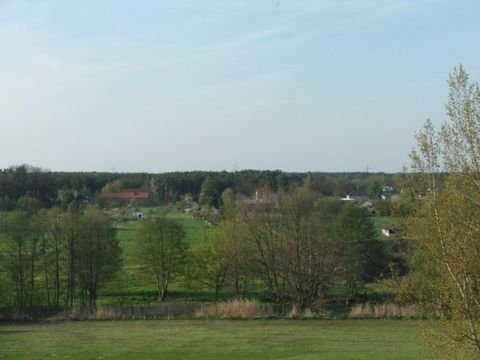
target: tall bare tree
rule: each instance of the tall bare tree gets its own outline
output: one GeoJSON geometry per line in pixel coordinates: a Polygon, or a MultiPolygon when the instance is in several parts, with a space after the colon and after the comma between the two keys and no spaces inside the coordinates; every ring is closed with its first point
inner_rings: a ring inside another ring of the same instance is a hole
{"type": "Polygon", "coordinates": [[[327,288],[332,282],[339,268],[339,250],[337,244],[328,230],[329,224],[323,216],[318,196],[307,187],[299,187],[283,195],[278,205],[273,204],[254,210],[247,210],[243,212],[243,216],[249,236],[255,247],[253,255],[258,273],[266,285],[274,300],[279,301],[292,301],[302,309],[318,305],[325,297],[327,288]]]}

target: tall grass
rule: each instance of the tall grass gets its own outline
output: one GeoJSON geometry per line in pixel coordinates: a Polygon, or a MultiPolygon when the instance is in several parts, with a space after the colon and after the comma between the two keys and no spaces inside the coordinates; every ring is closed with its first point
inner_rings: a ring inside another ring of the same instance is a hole
{"type": "Polygon", "coordinates": [[[303,311],[298,308],[297,305],[293,304],[290,310],[287,314],[287,318],[288,317],[292,319],[310,319],[315,317],[319,317],[319,313],[311,312],[313,311],[309,308],[303,310],[303,311]]]}
{"type": "Polygon", "coordinates": [[[258,300],[242,299],[235,299],[225,302],[219,302],[212,304],[200,306],[195,313],[195,317],[202,317],[233,318],[253,318],[271,315],[273,311],[267,306],[261,304],[258,300]]]}
{"type": "Polygon", "coordinates": [[[353,306],[350,311],[349,317],[352,318],[417,318],[422,316],[420,310],[417,305],[413,304],[407,305],[400,305],[392,303],[370,304],[372,303],[368,303],[358,304],[353,306]]]}
{"type": "Polygon", "coordinates": [[[157,319],[166,319],[178,317],[192,317],[199,304],[187,303],[159,303],[154,305],[146,306],[102,306],[93,311],[86,309],[79,308],[68,311],[57,312],[46,319],[50,321],[67,320],[124,320],[157,319]]]}
{"type": "Polygon", "coordinates": [[[258,300],[237,299],[224,302],[220,302],[208,304],[192,303],[181,303],[177,302],[167,303],[158,303],[147,306],[99,306],[95,311],[87,308],[76,308],[66,311],[46,311],[34,313],[24,313],[20,312],[0,313],[0,320],[31,320],[42,319],[48,321],[85,320],[143,320],[154,319],[197,318],[255,318],[268,316],[273,314],[273,311],[269,305],[261,304],[258,300]]]}
{"type": "MultiPolygon", "coordinates": [[[[272,304],[266,304],[250,299],[235,299],[230,301],[202,304],[197,302],[185,303],[176,302],[166,303],[157,303],[146,306],[100,306],[94,311],[83,308],[77,308],[66,311],[55,311],[49,310],[26,313],[16,311],[0,312],[0,321],[7,321],[36,320],[41,319],[49,321],[78,320],[125,320],[191,318],[210,318],[249,319],[270,317],[274,315],[293,319],[326,318],[330,316],[323,316],[319,313],[315,313],[308,309],[302,311],[295,305],[285,312],[274,311],[272,304]]],[[[400,305],[393,303],[382,303],[376,304],[368,302],[352,306],[348,315],[349,318],[418,318],[425,317],[419,306],[413,304],[409,305],[400,305]]]]}

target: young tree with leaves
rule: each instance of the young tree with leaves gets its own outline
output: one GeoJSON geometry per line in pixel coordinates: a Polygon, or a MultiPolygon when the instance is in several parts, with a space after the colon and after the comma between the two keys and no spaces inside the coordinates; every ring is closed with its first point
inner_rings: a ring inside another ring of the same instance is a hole
{"type": "Polygon", "coordinates": [[[15,305],[17,309],[24,310],[28,305],[28,301],[33,290],[31,287],[31,279],[35,277],[33,260],[34,262],[36,254],[32,241],[30,222],[29,216],[25,212],[16,211],[9,214],[7,218],[7,252],[9,256],[7,268],[8,268],[15,287],[15,305]]]}
{"type": "Polygon", "coordinates": [[[227,279],[230,269],[230,264],[227,256],[228,250],[228,246],[227,239],[222,228],[215,228],[206,233],[196,246],[191,249],[188,263],[185,274],[188,281],[194,284],[214,290],[214,300],[218,301],[220,290],[226,285],[227,279]]]}
{"type": "Polygon", "coordinates": [[[137,242],[137,255],[142,266],[140,271],[154,278],[158,292],[158,300],[163,301],[167,295],[168,287],[171,282],[181,270],[184,261],[186,246],[184,239],[185,235],[181,225],[172,220],[168,219],[163,214],[155,214],[143,220],[138,231],[137,242]]]}
{"type": "Polygon", "coordinates": [[[478,356],[480,352],[480,177],[480,90],[478,84],[470,81],[466,72],[461,65],[449,78],[449,98],[447,106],[448,122],[442,124],[440,130],[436,130],[432,122],[428,121],[416,137],[418,146],[411,154],[413,171],[419,174],[418,183],[423,187],[424,197],[416,202],[418,209],[411,221],[411,237],[416,240],[417,250],[416,261],[412,263],[413,271],[409,279],[413,295],[432,313],[441,317],[439,321],[434,322],[435,334],[431,339],[447,345],[451,348],[472,351],[478,356]]]}
{"type": "Polygon", "coordinates": [[[88,207],[80,220],[80,227],[81,227],[78,258],[79,264],[78,268],[79,280],[80,304],[88,307],[92,310],[96,308],[96,302],[98,295],[99,287],[106,281],[112,278],[120,268],[121,254],[121,249],[116,235],[116,231],[110,219],[100,210],[94,207],[88,207]]]}
{"type": "Polygon", "coordinates": [[[383,268],[382,260],[384,260],[382,243],[378,239],[374,224],[366,210],[353,203],[347,203],[342,208],[336,220],[336,237],[340,244],[342,251],[342,257],[346,284],[349,289],[354,289],[358,282],[365,281],[371,281],[380,273],[383,268]]]}

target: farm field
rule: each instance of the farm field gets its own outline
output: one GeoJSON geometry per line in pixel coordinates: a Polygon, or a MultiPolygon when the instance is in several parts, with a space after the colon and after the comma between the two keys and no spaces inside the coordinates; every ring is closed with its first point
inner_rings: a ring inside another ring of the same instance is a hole
{"type": "Polygon", "coordinates": [[[415,321],[399,320],[355,320],[325,321],[259,320],[243,321],[221,320],[166,320],[164,321],[96,321],[22,324],[0,325],[0,359],[60,358],[79,359],[241,359],[395,359],[435,358],[423,345],[417,330],[419,323],[415,321]]]}

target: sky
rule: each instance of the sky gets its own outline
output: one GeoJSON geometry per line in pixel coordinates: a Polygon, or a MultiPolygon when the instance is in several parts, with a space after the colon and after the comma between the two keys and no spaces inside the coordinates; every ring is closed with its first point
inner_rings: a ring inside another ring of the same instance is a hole
{"type": "Polygon", "coordinates": [[[136,1],[0,0],[0,168],[26,163],[55,171],[79,171],[156,172],[195,170],[279,169],[286,171],[401,171],[409,162],[408,155],[414,143],[414,134],[428,117],[437,124],[446,121],[447,77],[461,63],[475,81],[480,80],[480,21],[480,0],[166,0],[136,1]]]}

